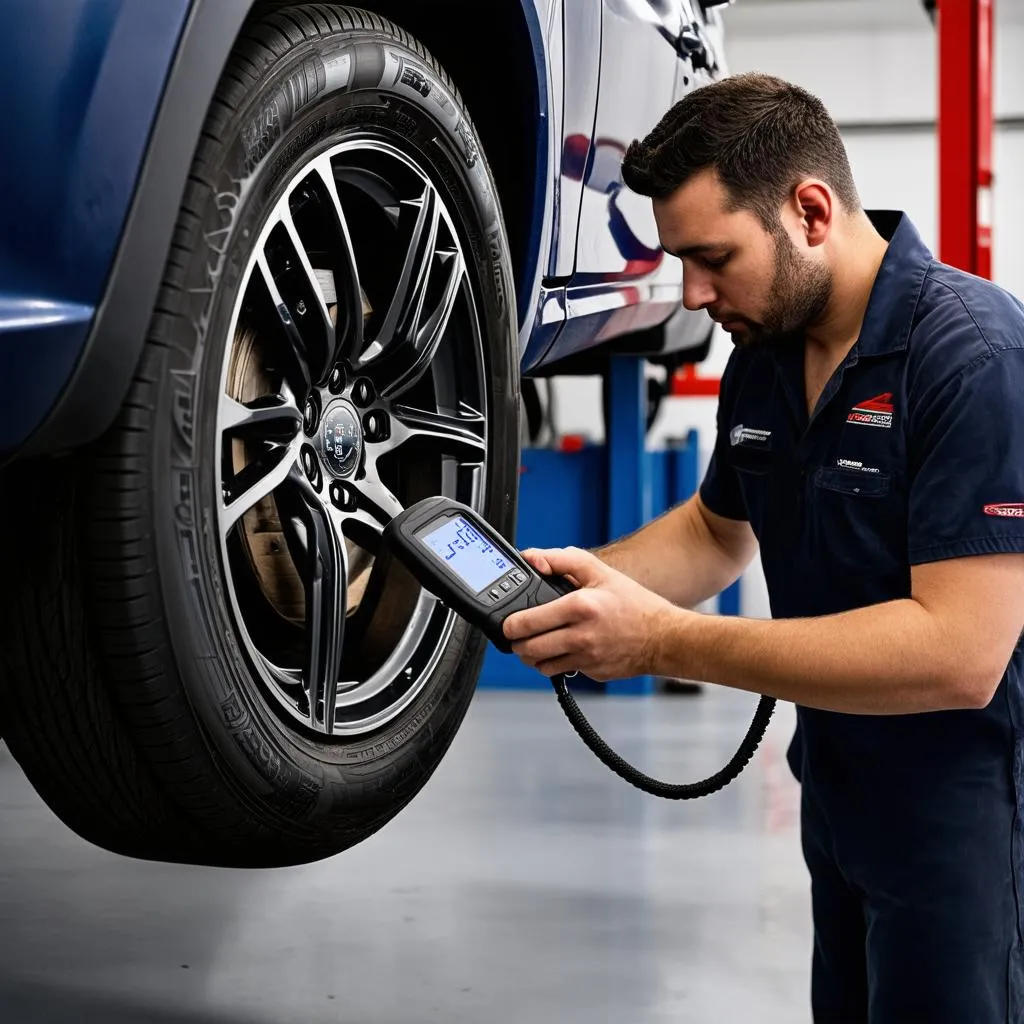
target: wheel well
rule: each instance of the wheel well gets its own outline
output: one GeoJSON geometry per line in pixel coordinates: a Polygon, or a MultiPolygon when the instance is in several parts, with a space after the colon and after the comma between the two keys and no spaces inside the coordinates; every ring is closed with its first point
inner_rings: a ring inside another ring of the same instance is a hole
{"type": "Polygon", "coordinates": [[[532,43],[521,0],[487,0],[485,17],[480,16],[480,0],[363,0],[360,6],[386,16],[418,38],[450,74],[464,100],[478,132],[496,182],[510,244],[517,291],[521,302],[536,260],[534,227],[538,204],[537,182],[543,178],[538,163],[538,113],[541,109],[532,43]]]}
{"type": "MultiPolygon", "coordinates": [[[[533,0],[486,0],[486,18],[480,15],[480,0],[354,0],[350,5],[384,16],[416,37],[436,58],[455,82],[475,125],[494,176],[508,236],[518,299],[521,310],[534,275],[543,202],[543,137],[538,125],[542,102],[531,34],[523,4],[533,0]]],[[[310,0],[264,0],[262,8],[293,6],[310,0]]]]}

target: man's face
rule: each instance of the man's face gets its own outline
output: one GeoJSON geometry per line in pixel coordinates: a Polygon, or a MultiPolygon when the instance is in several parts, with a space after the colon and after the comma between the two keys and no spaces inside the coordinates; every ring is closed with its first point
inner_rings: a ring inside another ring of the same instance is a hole
{"type": "Polygon", "coordinates": [[[714,171],[704,171],[694,177],[667,198],[654,201],[654,213],[663,247],[683,261],[683,305],[692,310],[705,308],[740,347],[779,342],[801,333],[823,314],[832,290],[832,273],[819,250],[799,249],[792,239],[801,237],[796,216],[790,226],[783,219],[775,232],[768,232],[755,214],[747,209],[728,210],[726,191],[714,171]]]}

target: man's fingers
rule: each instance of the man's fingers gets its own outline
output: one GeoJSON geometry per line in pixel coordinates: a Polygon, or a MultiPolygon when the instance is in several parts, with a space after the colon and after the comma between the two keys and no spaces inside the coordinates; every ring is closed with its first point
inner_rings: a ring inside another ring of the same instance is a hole
{"type": "Polygon", "coordinates": [[[572,605],[567,603],[573,595],[569,595],[537,607],[514,613],[507,618],[503,625],[503,631],[506,638],[513,641],[525,639],[565,627],[576,620],[571,610],[572,605]]]}
{"type": "Polygon", "coordinates": [[[567,657],[571,659],[573,652],[573,638],[570,628],[561,628],[532,638],[513,643],[512,650],[520,659],[529,664],[537,666],[538,664],[567,657]]]}
{"type": "Polygon", "coordinates": [[[555,675],[571,673],[578,670],[578,659],[571,655],[566,655],[561,657],[541,662],[535,665],[536,670],[549,678],[555,675]]]}

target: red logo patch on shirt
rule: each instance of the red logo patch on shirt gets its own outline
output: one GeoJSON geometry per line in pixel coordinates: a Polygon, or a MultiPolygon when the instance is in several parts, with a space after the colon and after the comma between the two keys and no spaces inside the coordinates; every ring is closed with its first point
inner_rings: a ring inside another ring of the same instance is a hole
{"type": "Polygon", "coordinates": [[[891,428],[892,424],[894,409],[892,401],[892,393],[886,392],[861,402],[854,406],[848,415],[846,422],[875,427],[891,428]]]}
{"type": "Polygon", "coordinates": [[[985,515],[1008,518],[1024,518],[1024,503],[1003,503],[999,504],[987,504],[983,506],[983,511],[985,515]]]}

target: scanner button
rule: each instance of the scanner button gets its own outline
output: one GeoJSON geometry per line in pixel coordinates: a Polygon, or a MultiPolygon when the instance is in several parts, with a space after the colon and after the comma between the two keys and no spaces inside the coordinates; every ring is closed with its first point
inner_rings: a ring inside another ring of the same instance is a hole
{"type": "Polygon", "coordinates": [[[500,583],[500,587],[502,591],[509,592],[512,588],[512,584],[508,579],[503,579],[500,583]]]}
{"type": "Polygon", "coordinates": [[[492,588],[489,593],[491,597],[495,600],[501,600],[502,595],[497,588],[492,588]]]}
{"type": "Polygon", "coordinates": [[[525,581],[525,577],[523,573],[519,571],[515,571],[511,576],[511,577],[516,584],[520,584],[525,581]]]}

